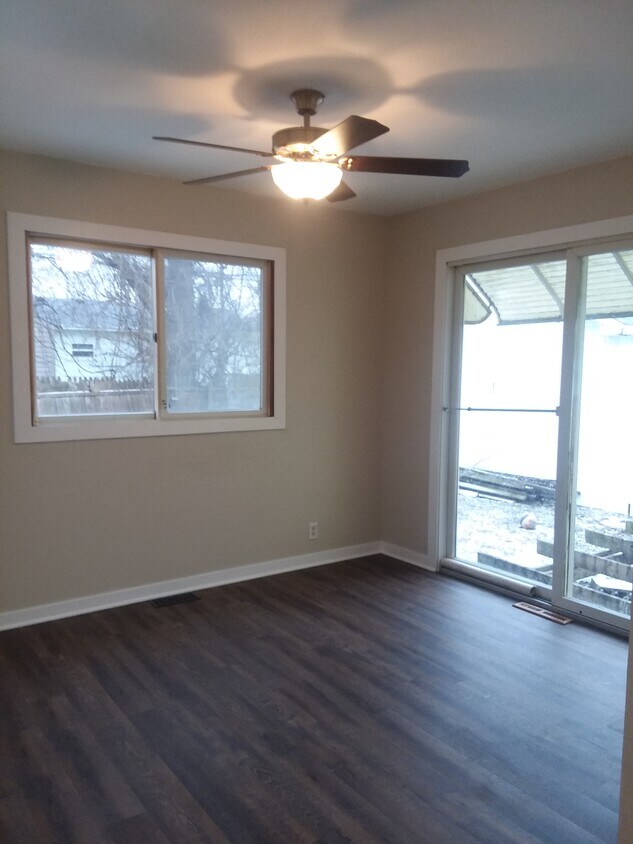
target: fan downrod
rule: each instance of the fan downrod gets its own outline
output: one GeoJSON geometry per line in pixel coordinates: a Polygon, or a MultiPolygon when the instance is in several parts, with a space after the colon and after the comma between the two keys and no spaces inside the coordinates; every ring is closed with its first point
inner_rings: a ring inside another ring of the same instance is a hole
{"type": "Polygon", "coordinates": [[[323,92],[313,89],[297,89],[290,95],[298,114],[303,117],[303,126],[291,127],[275,132],[272,139],[273,149],[275,155],[296,160],[315,160],[315,155],[308,147],[327,130],[323,128],[312,126],[309,119],[315,115],[318,107],[324,100],[323,92]]]}

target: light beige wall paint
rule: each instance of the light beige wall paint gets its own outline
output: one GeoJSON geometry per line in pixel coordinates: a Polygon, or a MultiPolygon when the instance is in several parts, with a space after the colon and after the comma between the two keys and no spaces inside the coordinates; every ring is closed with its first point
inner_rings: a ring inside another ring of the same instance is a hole
{"type": "Polygon", "coordinates": [[[384,390],[381,458],[382,462],[382,539],[423,554],[427,553],[428,484],[435,269],[436,251],[441,249],[625,215],[633,214],[633,156],[567,172],[410,213],[393,219],[390,237],[389,282],[385,287],[383,310],[384,390]]]}
{"type": "MultiPolygon", "coordinates": [[[[633,156],[514,186],[394,218],[390,238],[389,284],[385,288],[383,310],[384,332],[384,367],[382,459],[382,539],[423,554],[427,553],[427,527],[432,345],[435,272],[435,252],[440,249],[598,220],[633,214],[633,156]]],[[[627,702],[625,751],[622,774],[620,832],[619,844],[633,844],[633,667],[630,668],[627,702]]]]}
{"type": "Polygon", "coordinates": [[[341,212],[334,208],[252,197],[232,191],[182,186],[176,182],[28,155],[1,153],[0,158],[0,209],[286,247],[287,251],[287,429],[279,431],[41,444],[13,444],[12,433],[5,223],[0,226],[0,575],[0,612],[234,566],[377,540],[379,536],[379,421],[377,389],[379,291],[384,275],[386,221],[379,218],[341,212]],[[307,524],[319,521],[319,540],[308,542],[307,524]]]}

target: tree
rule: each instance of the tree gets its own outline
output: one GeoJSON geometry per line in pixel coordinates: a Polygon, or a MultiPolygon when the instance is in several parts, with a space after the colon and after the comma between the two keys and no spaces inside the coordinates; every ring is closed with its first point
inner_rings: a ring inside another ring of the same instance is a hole
{"type": "Polygon", "coordinates": [[[261,329],[263,272],[260,267],[206,260],[170,258],[165,263],[165,299],[167,370],[170,400],[173,410],[227,410],[234,406],[241,385],[247,385],[240,400],[259,408],[260,389],[252,386],[261,379],[262,336],[261,329]]]}

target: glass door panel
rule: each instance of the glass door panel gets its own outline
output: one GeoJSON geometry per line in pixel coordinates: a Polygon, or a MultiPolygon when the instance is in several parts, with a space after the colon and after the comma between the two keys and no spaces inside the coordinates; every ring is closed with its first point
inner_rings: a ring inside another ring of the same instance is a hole
{"type": "Polygon", "coordinates": [[[465,273],[461,301],[461,383],[454,410],[458,418],[458,483],[454,543],[454,557],[464,562],[548,589],[552,585],[555,487],[563,328],[564,295],[566,264],[565,260],[541,260],[521,265],[465,273]]]}
{"type": "Polygon", "coordinates": [[[462,412],[460,439],[459,493],[457,507],[456,556],[461,560],[548,588],[552,585],[557,425],[555,414],[534,414],[526,412],[472,412],[462,412]]]}
{"type": "Polygon", "coordinates": [[[586,285],[582,347],[575,364],[579,380],[575,411],[578,436],[575,485],[576,495],[571,508],[570,545],[566,586],[567,598],[622,617],[630,617],[633,561],[633,335],[633,249],[592,255],[583,260],[586,285]]]}

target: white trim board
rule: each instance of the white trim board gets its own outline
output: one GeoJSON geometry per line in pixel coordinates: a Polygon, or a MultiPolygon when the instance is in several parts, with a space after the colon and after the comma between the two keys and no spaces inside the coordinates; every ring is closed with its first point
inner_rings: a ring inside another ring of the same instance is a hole
{"type": "Polygon", "coordinates": [[[601,220],[548,230],[533,232],[438,250],[436,254],[438,271],[447,265],[462,264],[510,256],[514,254],[519,256],[534,251],[559,248],[567,248],[590,241],[596,241],[602,238],[609,239],[631,234],[633,230],[633,215],[601,220]]]}
{"type": "Polygon", "coordinates": [[[215,587],[243,581],[325,565],[377,554],[381,554],[432,572],[437,570],[428,557],[419,553],[393,544],[376,541],[368,543],[224,569],[102,593],[10,611],[0,612],[0,630],[7,630],[142,602],[180,593],[215,587]]]}
{"type": "Polygon", "coordinates": [[[380,553],[384,555],[420,568],[426,571],[434,573],[438,571],[438,567],[429,556],[388,542],[380,542],[380,553]]]}
{"type": "Polygon", "coordinates": [[[224,569],[87,596],[0,613],[0,630],[10,629],[155,599],[161,597],[269,576],[381,553],[381,542],[368,543],[224,569]]]}

